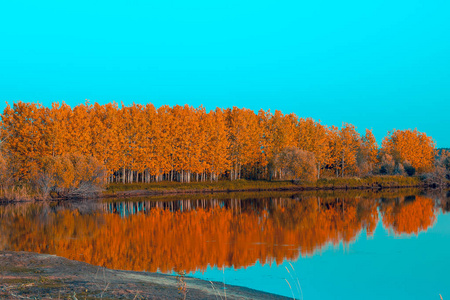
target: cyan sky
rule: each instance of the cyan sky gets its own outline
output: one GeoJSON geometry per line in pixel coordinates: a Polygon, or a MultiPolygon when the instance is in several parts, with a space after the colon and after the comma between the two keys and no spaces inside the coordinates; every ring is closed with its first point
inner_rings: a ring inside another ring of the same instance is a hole
{"type": "Polygon", "coordinates": [[[361,131],[371,127],[379,141],[391,129],[417,128],[432,136],[440,147],[450,147],[450,135],[447,131],[450,123],[450,2],[446,0],[415,0],[331,1],[327,0],[295,1],[81,1],[3,1],[0,5],[0,109],[5,108],[5,101],[38,101],[45,105],[62,100],[73,106],[89,99],[94,102],[122,101],[126,104],[151,102],[158,106],[165,104],[203,105],[208,109],[234,106],[296,113],[299,117],[312,117],[328,125],[341,125],[342,121],[352,123],[361,131]]]}

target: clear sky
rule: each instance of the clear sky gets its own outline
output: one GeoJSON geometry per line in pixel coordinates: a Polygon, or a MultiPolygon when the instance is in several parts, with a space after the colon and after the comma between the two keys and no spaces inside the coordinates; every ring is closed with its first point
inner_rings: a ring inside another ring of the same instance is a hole
{"type": "Polygon", "coordinates": [[[352,123],[361,131],[371,127],[379,141],[391,129],[416,128],[432,136],[440,147],[450,147],[450,18],[450,0],[405,0],[333,1],[329,0],[291,1],[168,1],[19,1],[3,1],[0,5],[0,109],[17,100],[39,102],[47,106],[54,101],[64,101],[72,106],[86,101],[103,103],[114,101],[127,104],[152,102],[155,106],[182,104],[197,106],[203,104],[206,108],[239,106],[256,110],[263,109],[280,110],[284,113],[294,113],[301,117],[311,117],[328,125],[340,125],[344,122],[352,123]]]}

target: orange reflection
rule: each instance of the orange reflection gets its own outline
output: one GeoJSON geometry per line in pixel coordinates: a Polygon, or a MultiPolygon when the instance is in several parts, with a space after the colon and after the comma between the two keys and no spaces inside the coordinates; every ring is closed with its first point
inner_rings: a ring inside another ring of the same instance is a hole
{"type": "Polygon", "coordinates": [[[420,231],[425,231],[433,225],[436,220],[436,211],[434,207],[434,200],[420,196],[415,196],[414,201],[409,201],[403,197],[397,201],[388,203],[382,206],[383,222],[384,227],[388,228],[396,234],[413,234],[417,235],[420,231]]]}
{"type": "MultiPolygon", "coordinates": [[[[127,202],[98,204],[91,212],[80,213],[83,209],[52,207],[45,205],[36,205],[0,207],[0,249],[7,250],[48,253],[114,269],[139,270],[169,272],[175,270],[195,271],[205,270],[207,266],[246,267],[257,263],[281,263],[284,259],[294,260],[300,255],[311,255],[329,245],[347,244],[355,240],[360,232],[364,230],[370,235],[374,232],[378,219],[378,202],[372,199],[354,198],[309,197],[299,200],[277,198],[250,200],[193,200],[162,202],[127,202]]],[[[394,227],[394,232],[416,232],[428,228],[435,220],[432,199],[417,197],[416,201],[407,204],[383,206],[384,224],[394,227]]]]}

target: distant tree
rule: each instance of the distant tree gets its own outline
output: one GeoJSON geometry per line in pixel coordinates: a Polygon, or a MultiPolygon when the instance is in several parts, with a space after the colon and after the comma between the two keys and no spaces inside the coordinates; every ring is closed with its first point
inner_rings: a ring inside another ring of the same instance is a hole
{"type": "Polygon", "coordinates": [[[355,172],[357,163],[356,159],[358,150],[360,146],[360,136],[357,132],[355,126],[345,123],[344,124],[339,132],[340,140],[341,138],[340,165],[341,177],[355,172]]]}
{"type": "Polygon", "coordinates": [[[317,178],[320,178],[321,169],[325,166],[327,159],[330,153],[330,145],[328,132],[328,128],[319,122],[315,122],[313,119],[309,118],[307,119],[300,119],[298,126],[298,148],[307,151],[314,153],[316,159],[317,167],[317,178]]]}
{"type": "Polygon", "coordinates": [[[378,154],[378,146],[375,138],[371,130],[366,129],[366,133],[361,139],[361,145],[357,154],[357,166],[359,175],[362,176],[367,175],[373,172],[374,167],[378,162],[377,156],[378,154]]]}
{"type": "Polygon", "coordinates": [[[7,157],[1,148],[1,143],[0,145],[0,188],[4,189],[9,187],[13,182],[13,180],[11,172],[11,166],[9,165],[7,157]]]}
{"type": "Polygon", "coordinates": [[[447,179],[449,179],[450,181],[450,150],[444,150],[440,152],[440,155],[437,161],[437,164],[445,168],[447,172],[447,179]]]}
{"type": "Polygon", "coordinates": [[[395,130],[389,133],[384,139],[382,145],[383,152],[392,156],[396,164],[403,164],[406,162],[416,169],[418,173],[430,172],[433,168],[435,156],[435,144],[431,137],[427,136],[425,133],[419,132],[416,130],[395,130]]]}
{"type": "Polygon", "coordinates": [[[383,153],[381,157],[380,164],[380,169],[379,171],[381,175],[387,175],[394,174],[395,168],[395,162],[393,158],[390,154],[386,153],[383,153]]]}
{"type": "Polygon", "coordinates": [[[446,187],[449,183],[450,177],[450,156],[448,152],[444,151],[439,155],[435,162],[435,166],[433,172],[426,174],[426,178],[425,182],[431,186],[442,188],[446,187]]]}
{"type": "Polygon", "coordinates": [[[51,149],[49,146],[49,140],[46,131],[48,123],[48,109],[34,103],[30,104],[19,101],[12,106],[7,105],[1,117],[2,121],[2,127],[0,139],[2,140],[2,148],[9,157],[13,174],[15,180],[25,182],[30,179],[32,170],[40,168],[39,161],[44,156],[51,155],[51,149]]]}

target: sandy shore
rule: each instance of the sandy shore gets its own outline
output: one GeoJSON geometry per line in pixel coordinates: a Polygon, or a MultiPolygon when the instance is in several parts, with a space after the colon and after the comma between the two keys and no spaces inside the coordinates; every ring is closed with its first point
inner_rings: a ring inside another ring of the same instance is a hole
{"type": "Polygon", "coordinates": [[[225,291],[221,282],[210,282],[187,277],[165,275],[154,273],[113,270],[63,258],[58,256],[25,252],[0,252],[0,299],[134,299],[288,299],[288,298],[241,287],[226,285],[225,291]]]}

